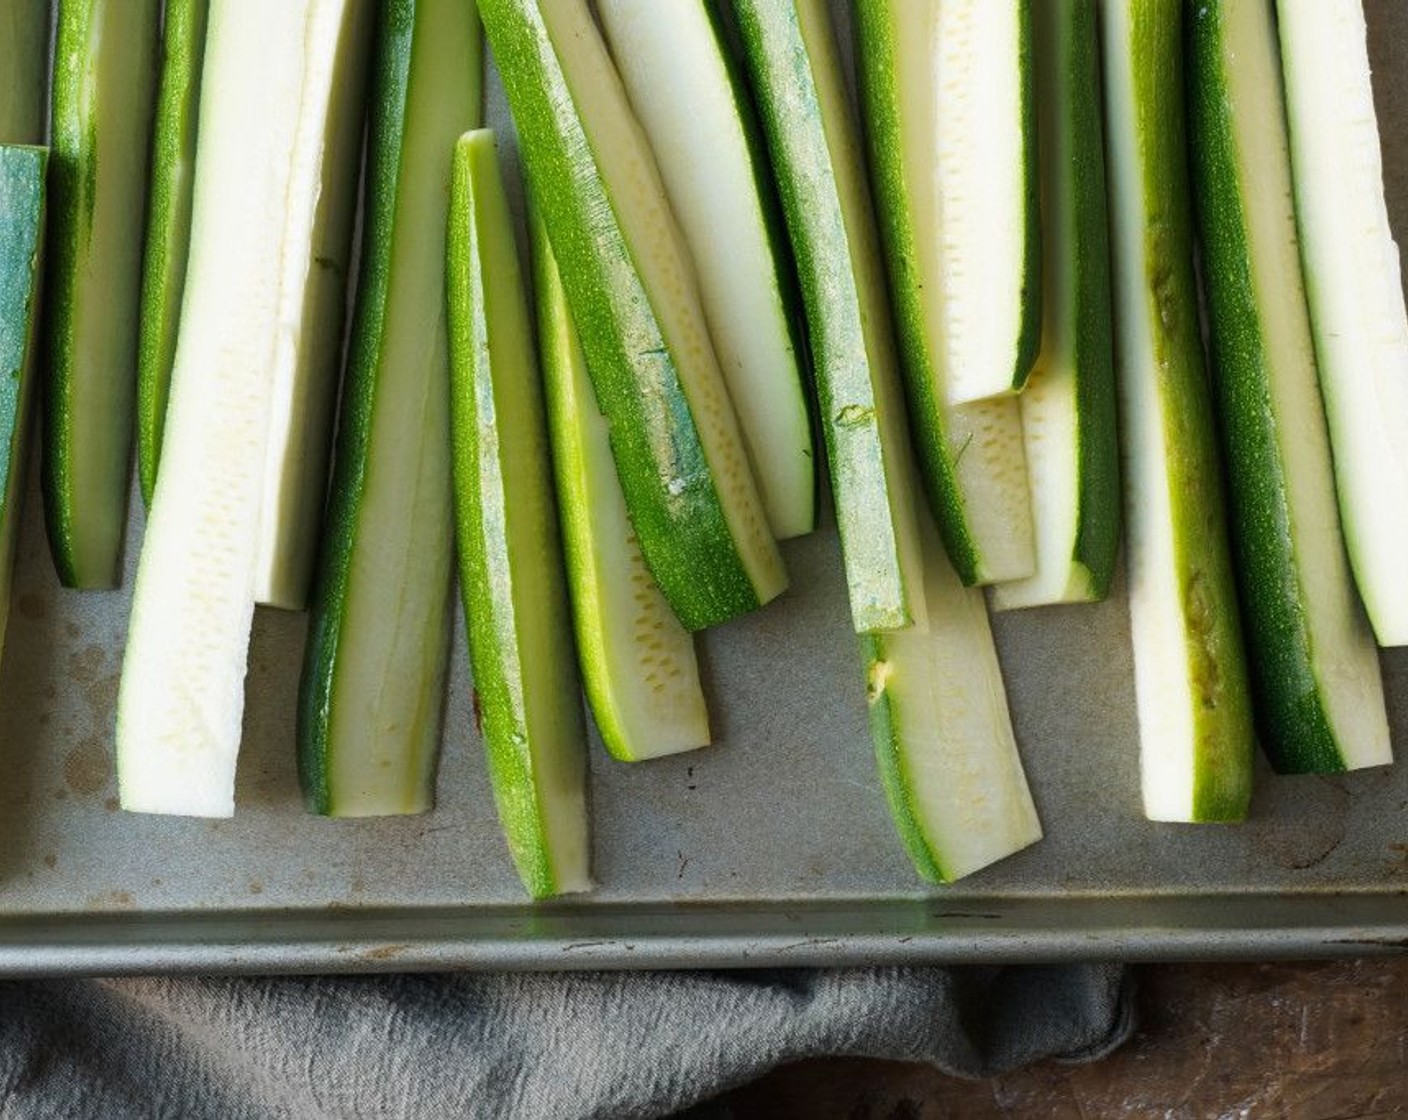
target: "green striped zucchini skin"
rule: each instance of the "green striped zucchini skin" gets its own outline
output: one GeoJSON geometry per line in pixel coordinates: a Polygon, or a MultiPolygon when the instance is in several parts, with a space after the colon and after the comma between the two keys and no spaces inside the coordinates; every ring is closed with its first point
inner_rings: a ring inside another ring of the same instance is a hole
{"type": "Polygon", "coordinates": [[[8,616],[18,532],[22,515],[34,387],[45,223],[47,148],[0,144],[0,213],[6,217],[0,224],[0,644],[2,648],[8,616]]]}
{"type": "Polygon", "coordinates": [[[602,410],[611,424],[612,445],[631,517],[647,562],[680,621],[692,631],[717,624],[767,603],[786,587],[786,574],[769,529],[703,319],[690,262],[666,205],[659,174],[613,69],[592,89],[572,89],[572,82],[611,62],[584,0],[479,0],[480,12],[512,112],[526,174],[552,241],[602,410]],[[612,197],[613,177],[630,176],[631,199],[612,197]],[[572,35],[567,44],[553,42],[553,27],[572,35]],[[610,145],[614,134],[617,147],[597,152],[593,144],[610,145]],[[565,65],[567,50],[579,52],[565,65]]]}
{"type": "Polygon", "coordinates": [[[798,270],[812,359],[819,417],[826,448],[854,627],[859,633],[907,628],[924,619],[922,562],[915,503],[910,498],[910,448],[883,267],[860,139],[849,101],[827,5],[819,0],[733,0],[732,12],[756,98],[798,270]]]}
{"type": "Polygon", "coordinates": [[[1250,800],[1254,743],[1250,689],[1229,546],[1213,407],[1204,362],[1194,272],[1185,118],[1182,0],[1102,0],[1101,19],[1111,198],[1117,365],[1120,399],[1131,620],[1147,812],[1158,820],[1227,821],[1244,819],[1250,800]]]}
{"type": "Polygon", "coordinates": [[[62,0],[59,7],[51,106],[52,153],[45,311],[45,381],[42,476],[47,528],[56,569],[64,586],[93,589],[113,588],[120,582],[131,468],[143,220],[158,41],[159,0],[62,0]]]}
{"type": "Polygon", "coordinates": [[[525,888],[535,899],[590,888],[585,731],[554,493],[543,392],[510,212],[491,132],[481,129],[464,135],[455,147],[447,255],[450,340],[453,483],[460,580],[479,717],[495,799],[508,846],[525,888]]]}
{"type": "Polygon", "coordinates": [[[310,809],[332,817],[428,811],[433,801],[450,637],[453,535],[450,477],[449,366],[443,242],[454,142],[482,116],[482,47],[477,15],[460,0],[390,0],[379,8],[372,82],[364,240],[331,490],[314,594],[301,690],[298,729],[300,776],[310,809]]]}
{"type": "Polygon", "coordinates": [[[189,245],[201,68],[209,0],[166,0],[162,38],[162,63],[156,103],[138,331],[137,444],[138,477],[144,501],[149,508],[154,493],[171,371],[173,365],[189,245]]]}
{"type": "Polygon", "coordinates": [[[1300,272],[1273,17],[1267,0],[1203,0],[1189,13],[1189,121],[1212,355],[1213,383],[1228,471],[1231,536],[1249,649],[1260,742],[1278,773],[1328,773],[1391,761],[1388,724],[1374,639],[1359,605],[1338,524],[1330,450],[1300,272]]]}

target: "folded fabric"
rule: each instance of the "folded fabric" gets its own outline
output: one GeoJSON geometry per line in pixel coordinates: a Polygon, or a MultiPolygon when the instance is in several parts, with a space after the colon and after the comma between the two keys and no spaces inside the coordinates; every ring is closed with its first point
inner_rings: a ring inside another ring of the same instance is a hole
{"type": "Polygon", "coordinates": [[[821,1055],[856,1055],[929,1062],[957,1076],[984,1077],[1049,1057],[1091,1061],[1121,1044],[1133,1027],[1130,979],[1119,965],[1093,965],[652,973],[402,975],[376,978],[172,978],[14,982],[0,986],[0,1113],[7,1117],[218,1120],[483,1117],[620,1118],[664,1116],[751,1080],[781,1063],[821,1055]]]}

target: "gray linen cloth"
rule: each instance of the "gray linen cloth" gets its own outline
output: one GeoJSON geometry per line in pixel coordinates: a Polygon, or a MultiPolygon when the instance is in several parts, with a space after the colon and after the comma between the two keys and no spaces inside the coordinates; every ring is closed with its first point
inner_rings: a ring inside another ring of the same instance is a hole
{"type": "Polygon", "coordinates": [[[0,986],[0,1117],[216,1120],[473,1117],[612,1118],[661,1117],[753,1079],[780,1063],[821,1055],[869,1056],[928,1062],[962,1077],[984,1077],[1041,1059],[1094,1060],[1128,1038],[1133,1018],[1129,977],[1119,965],[1090,965],[654,973],[407,975],[375,978],[188,978],[15,982],[0,986]]]}

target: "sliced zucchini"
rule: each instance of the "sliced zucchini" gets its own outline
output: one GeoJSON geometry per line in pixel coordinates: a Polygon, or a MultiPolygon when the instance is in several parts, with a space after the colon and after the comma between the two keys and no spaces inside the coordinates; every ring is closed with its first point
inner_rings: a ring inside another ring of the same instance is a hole
{"type": "Polygon", "coordinates": [[[33,362],[38,330],[42,247],[44,242],[47,150],[39,147],[0,145],[0,286],[0,648],[3,644],[8,617],[17,540],[23,506],[25,471],[28,459],[30,401],[35,373],[33,362]]]}
{"type": "Polygon", "coordinates": [[[336,817],[426,812],[433,804],[449,642],[453,534],[444,240],[448,215],[452,152],[458,136],[481,120],[482,48],[477,15],[463,0],[393,0],[380,8],[370,129],[364,245],[328,516],[315,590],[301,689],[298,731],[300,774],[306,799],[314,811],[336,817]]]}
{"type": "Polygon", "coordinates": [[[64,586],[89,589],[113,588],[119,585],[130,482],[142,241],[160,0],[60,0],[51,106],[52,143],[45,329],[46,365],[43,486],[48,534],[56,569],[64,586]]]}
{"type": "MultiPolygon", "coordinates": [[[[862,6],[861,23],[870,30],[859,57],[864,68],[873,147],[903,164],[904,201],[880,195],[880,207],[903,206],[903,227],[913,235],[907,246],[922,285],[915,301],[931,356],[924,397],[956,405],[1021,390],[1036,358],[1042,320],[1041,261],[1030,13],[1028,0],[882,0],[862,6]],[[867,56],[867,46],[880,40],[879,58],[867,56]],[[893,103],[877,113],[874,101],[889,97],[893,103]],[[888,64],[891,74],[876,73],[888,64]]],[[[920,415],[919,425],[942,422],[920,415]]]]}
{"type": "Polygon", "coordinates": [[[897,829],[920,876],[934,882],[952,882],[1041,840],[1042,830],[1019,757],[983,593],[961,585],[935,529],[925,525],[925,592],[929,613],[927,632],[910,631],[862,636],[871,729],[884,788],[897,829]]]}
{"type": "Polygon", "coordinates": [[[535,215],[532,225],[538,328],[559,509],[579,662],[585,690],[606,749],[620,761],[639,761],[703,747],[710,742],[708,711],[700,682],[694,639],[676,619],[645,564],[631,524],[610,448],[608,426],[596,403],[584,358],[544,226],[535,215]]]}
{"type": "Polygon", "coordinates": [[[363,0],[211,0],[205,55],[188,270],[159,477],[140,558],[118,704],[117,763],[122,807],[133,811],[224,817],[232,814],[236,758],[241,735],[244,683],[256,585],[258,542],[276,382],[287,380],[309,323],[300,317],[322,194],[329,113],[337,82],[364,50],[371,6],[363,0]]]}
{"type": "MultiPolygon", "coordinates": [[[[381,5],[359,0],[354,42],[340,55],[329,98],[324,102],[325,119],[315,124],[323,144],[317,204],[306,256],[289,265],[302,273],[298,287],[287,290],[298,299],[283,310],[296,327],[292,334],[294,360],[280,364],[275,381],[259,534],[255,590],[256,602],[297,611],[307,606],[321,533],[343,341],[364,120],[372,14],[381,5]]],[[[347,0],[323,0],[341,6],[347,0]]]]}
{"type": "Polygon", "coordinates": [[[1189,67],[1190,133],[1219,425],[1227,460],[1233,550],[1245,618],[1260,741],[1277,771],[1322,773],[1389,763],[1392,759],[1384,694],[1374,638],[1355,591],[1336,508],[1330,450],[1300,269],[1273,10],[1266,0],[1203,0],[1191,13],[1189,67]]]}
{"type": "Polygon", "coordinates": [[[935,6],[898,0],[877,0],[856,6],[857,59],[860,89],[886,259],[899,334],[900,356],[924,487],[956,569],[966,585],[1028,577],[1035,566],[1032,518],[1019,403],[1009,396],[952,406],[947,387],[956,354],[945,350],[945,292],[958,288],[942,258],[945,239],[935,229],[940,184],[935,172],[938,139],[933,123],[937,95],[934,56],[938,50],[935,6]]]}
{"type": "Polygon", "coordinates": [[[491,131],[467,133],[455,147],[448,247],[448,277],[454,498],[460,574],[481,728],[501,822],[522,882],[534,898],[589,889],[590,844],[587,819],[585,738],[554,498],[542,389],[509,208],[491,131]]]}
{"type": "Polygon", "coordinates": [[[1297,222],[1312,332],[1332,450],[1342,527],[1358,588],[1380,645],[1408,644],[1408,448],[1408,328],[1398,250],[1389,223],[1361,0],[1276,0],[1297,222]]]}
{"type": "Polygon", "coordinates": [[[862,151],[825,0],[735,0],[734,7],[796,258],[815,369],[816,385],[855,630],[862,632],[899,629],[924,622],[923,573],[908,465],[909,449],[882,263],[862,151]]]}
{"type": "Polygon", "coordinates": [[[0,144],[40,144],[44,140],[46,91],[50,18],[48,0],[8,0],[0,9],[0,144]]]}
{"type": "Polygon", "coordinates": [[[166,0],[162,38],[162,64],[157,96],[141,292],[137,360],[137,461],[141,491],[148,508],[153,498],[187,265],[201,65],[209,0],[166,0]]]}
{"type": "Polygon", "coordinates": [[[664,19],[653,0],[597,0],[598,13],[626,90],[655,155],[668,195],[698,272],[704,311],[774,535],[785,540],[815,529],[817,484],[811,425],[803,387],[801,312],[792,262],[761,135],[747,89],[729,53],[717,13],[709,0],[695,0],[674,6],[664,19]]]}
{"type": "Polygon", "coordinates": [[[780,594],[787,582],[708,331],[690,256],[670,210],[660,174],[585,0],[480,0],[480,11],[506,90],[528,176],[559,260],[598,398],[610,424],[613,451],[642,554],[684,626],[698,630],[756,608],[780,594]]]}
{"type": "Polygon", "coordinates": [[[1102,124],[1096,0],[1044,0],[1033,7],[1044,256],[1042,346],[1021,399],[1021,417],[1035,531],[1036,571],[1030,578],[995,586],[992,601],[997,609],[1104,599],[1112,581],[1118,553],[1120,497],[1105,165],[1102,124]]]}
{"type": "Polygon", "coordinates": [[[1123,446],[1130,618],[1139,722],[1145,811],[1152,820],[1229,821],[1244,817],[1251,792],[1253,743],[1252,712],[1229,550],[1210,392],[1204,366],[1194,274],[1183,91],[1183,0],[1103,0],[1100,14],[1110,186],[1117,373],[1123,446]]]}

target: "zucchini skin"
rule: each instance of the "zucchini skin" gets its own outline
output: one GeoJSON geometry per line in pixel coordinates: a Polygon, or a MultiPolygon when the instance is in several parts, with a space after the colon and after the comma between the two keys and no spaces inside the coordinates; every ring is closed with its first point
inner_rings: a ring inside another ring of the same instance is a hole
{"type": "Polygon", "coordinates": [[[149,508],[155,489],[164,421],[175,351],[189,247],[201,72],[209,0],[166,0],[162,38],[162,66],[157,96],[138,330],[137,437],[138,476],[144,502],[149,508]]]}
{"type": "Polygon", "coordinates": [[[706,746],[710,741],[708,710],[699,679],[695,640],[677,621],[649,573],[632,533],[609,445],[546,231],[530,200],[530,233],[539,348],[559,516],[580,675],[602,742],[611,756],[621,762],[636,762],[706,746]],[[650,711],[670,714],[654,720],[638,698],[651,693],[652,675],[674,677],[673,691],[660,690],[650,711]],[[631,622],[629,632],[621,634],[622,622],[631,622]],[[672,662],[671,646],[677,647],[678,660],[672,662]]]}
{"type": "Polygon", "coordinates": [[[1018,63],[1021,77],[1021,108],[1026,170],[1023,201],[1025,230],[1022,290],[1022,328],[1018,338],[1012,387],[1017,391],[1025,386],[1040,351],[1044,308],[1043,275],[1043,246],[1040,195],[1039,145],[1034,66],[1034,36],[1031,0],[1018,0],[1020,30],[1019,59],[1018,63]]]}
{"type": "Polygon", "coordinates": [[[943,864],[938,853],[927,838],[913,802],[904,750],[904,722],[894,704],[886,702],[874,679],[876,666],[888,660],[884,634],[871,633],[858,636],[861,661],[867,672],[868,721],[882,787],[896,832],[918,875],[925,881],[936,884],[950,883],[955,877],[943,864]]]}
{"type": "Polygon", "coordinates": [[[906,199],[903,164],[898,149],[881,141],[884,136],[898,136],[901,126],[899,115],[900,96],[896,87],[895,44],[888,12],[890,0],[859,0],[854,9],[858,90],[864,110],[874,195],[887,202],[877,207],[877,219],[884,247],[904,385],[909,405],[910,427],[924,488],[952,562],[965,584],[974,584],[981,576],[981,557],[968,528],[965,500],[958,483],[948,444],[946,404],[938,390],[922,325],[925,313],[920,295],[923,282],[916,257],[907,248],[915,244],[916,232],[906,199]]]}
{"type": "MultiPolygon", "coordinates": [[[[1211,395],[1205,371],[1194,272],[1185,118],[1183,0],[1103,0],[1105,7],[1121,4],[1129,11],[1128,63],[1132,71],[1138,188],[1145,200],[1138,260],[1121,262],[1119,245],[1115,250],[1116,319],[1132,297],[1144,302],[1139,314],[1150,332],[1148,353],[1125,350],[1128,338],[1117,332],[1116,367],[1152,362],[1153,368],[1119,374],[1125,462],[1150,453],[1134,446],[1129,381],[1156,378],[1151,391],[1162,433],[1171,522],[1169,529],[1186,674],[1190,688],[1193,780],[1190,817],[1197,822],[1243,820],[1250,803],[1254,738],[1250,692],[1227,531],[1225,502],[1211,395]]],[[[1138,499],[1134,469],[1126,471],[1126,498],[1138,499]]],[[[1134,538],[1138,511],[1132,504],[1125,519],[1134,538]]],[[[1139,556],[1131,556],[1131,585],[1138,581],[1139,556]]],[[[1114,65],[1111,42],[1104,43],[1106,68],[1114,65]]],[[[1107,81],[1107,111],[1112,99],[1107,81]]]]}
{"type": "Polygon", "coordinates": [[[807,324],[819,418],[830,469],[835,511],[845,564],[853,625],[857,632],[896,630],[914,625],[924,616],[922,571],[915,506],[908,492],[911,454],[898,379],[884,275],[858,135],[849,113],[838,135],[828,134],[824,113],[829,72],[839,70],[839,53],[827,10],[819,0],[732,0],[731,10],[754,89],[794,255],[807,324]],[[806,19],[825,24],[826,43],[808,42],[806,19]]]}
{"type": "MultiPolygon", "coordinates": [[[[1010,396],[950,404],[939,374],[943,358],[936,350],[923,290],[929,281],[919,247],[923,244],[910,194],[912,164],[905,156],[904,71],[899,44],[901,12],[908,0],[864,0],[855,7],[857,74],[876,212],[893,309],[899,361],[920,480],[956,571],[967,586],[1031,576],[1035,560],[1030,500],[1016,399],[1010,396]],[[988,459],[985,443],[1004,428],[1016,447],[1003,459],[988,459]],[[996,485],[993,496],[980,498],[971,489],[981,478],[996,485]],[[960,465],[976,439],[977,475],[960,465]]],[[[1018,13],[1023,75],[1020,107],[1028,148],[1023,199],[1025,294],[1010,383],[1016,389],[1026,382],[1041,342],[1041,245],[1029,8],[1023,2],[1018,13]]]]}
{"type": "Polygon", "coordinates": [[[1063,104],[1071,143],[1069,174],[1074,187],[1072,285],[1076,301],[1073,363],[1079,419],[1078,457],[1079,505],[1073,560],[1086,570],[1090,598],[1100,601],[1107,597],[1117,564],[1121,532],[1120,475],[1112,313],[1108,202],[1100,92],[1100,69],[1096,0],[1040,0],[1059,4],[1065,10],[1054,47],[1077,92],[1063,104]]]}
{"type": "Polygon", "coordinates": [[[822,473],[816,466],[816,453],[823,440],[815,400],[815,380],[800,281],[779,190],[775,180],[760,109],[740,57],[740,47],[729,23],[728,0],[701,0],[709,17],[730,83],[737,114],[741,120],[766,234],[776,268],[776,283],[788,321],[788,327],[804,402],[811,422],[813,498],[810,532],[819,526],[822,499],[822,473]]]}
{"type": "Polygon", "coordinates": [[[45,301],[45,348],[48,364],[44,398],[42,477],[47,531],[58,576],[65,587],[103,589],[119,585],[133,440],[131,421],[136,389],[136,345],[141,262],[140,235],[130,234],[130,252],[108,252],[104,264],[112,269],[97,300],[89,289],[87,271],[97,221],[109,223],[108,239],[123,221],[139,230],[144,211],[145,185],[125,200],[135,208],[130,214],[98,213],[100,178],[113,172],[99,167],[100,127],[97,119],[111,90],[89,90],[88,75],[96,66],[94,37],[123,36],[126,42],[104,44],[108,51],[132,53],[127,79],[138,85],[132,120],[104,120],[101,133],[123,129],[143,147],[136,160],[145,167],[155,83],[145,77],[155,69],[159,0],[60,0],[52,100],[48,261],[45,301]],[[82,366],[96,339],[79,340],[107,323],[111,328],[101,342],[107,367],[104,382],[82,366]],[[97,465],[101,481],[96,493],[78,484],[79,456],[97,465]],[[105,389],[109,399],[78,404],[79,381],[105,389]]]}
{"type": "MultiPolygon", "coordinates": [[[[405,743],[397,752],[421,780],[406,779],[404,811],[425,811],[433,804],[434,761],[438,751],[449,646],[453,531],[450,467],[448,332],[442,313],[436,325],[443,338],[422,353],[428,422],[401,434],[405,445],[444,467],[434,495],[408,495],[441,511],[438,523],[420,540],[412,524],[396,549],[366,511],[375,472],[373,449],[381,419],[378,406],[386,392],[407,390],[407,375],[383,370],[383,356],[398,256],[398,209],[420,200],[415,176],[429,177],[435,169],[411,162],[407,137],[413,82],[432,83],[436,75],[414,73],[417,50],[425,50],[418,22],[434,27],[434,9],[452,6],[445,0],[388,0],[378,8],[368,147],[364,240],[331,487],[310,616],[310,627],[300,692],[297,738],[300,780],[309,810],[332,817],[343,813],[338,791],[333,787],[333,755],[339,748],[339,688],[347,688],[338,669],[354,645],[374,639],[356,632],[351,600],[358,580],[388,579],[387,594],[396,594],[405,583],[443,584],[443,602],[438,621],[407,612],[398,616],[396,639],[420,629],[425,705],[410,726],[395,726],[405,743]],[[358,569],[357,558],[391,548],[391,557],[358,569]]],[[[443,183],[448,196],[453,135],[445,137],[443,183]]],[[[478,36],[477,18],[471,7],[464,16],[478,36]]],[[[469,74],[463,80],[480,86],[479,75],[469,74]]],[[[479,123],[477,110],[465,126],[479,123]]]]}
{"type": "Polygon", "coordinates": [[[621,229],[559,59],[536,0],[479,0],[480,14],[501,75],[518,135],[525,173],[551,238],[601,407],[611,426],[611,441],[627,503],[646,561],[681,622],[690,630],[703,629],[758,608],[782,587],[760,594],[737,547],[678,364],[621,229]]]}
{"type": "Polygon", "coordinates": [[[551,836],[557,826],[585,837],[585,729],[552,479],[545,405],[532,345],[531,320],[515,253],[495,259],[491,240],[508,229],[507,203],[499,215],[494,195],[504,189],[489,179],[500,174],[491,134],[478,130],[463,137],[455,149],[448,237],[447,289],[450,308],[451,398],[454,498],[460,577],[480,724],[494,795],[512,858],[527,892],[538,899],[587,886],[584,873],[565,883],[551,836]],[[570,820],[553,822],[547,801],[555,796],[569,802],[570,820]],[[532,541],[532,552],[514,548],[532,541]]]}
{"type": "MultiPolygon", "coordinates": [[[[1277,773],[1334,773],[1346,769],[1322,695],[1304,596],[1325,590],[1305,587],[1299,562],[1283,454],[1322,450],[1327,480],[1331,469],[1324,415],[1294,418],[1301,424],[1315,422],[1322,429],[1307,439],[1305,429],[1292,430],[1272,406],[1270,380],[1276,376],[1266,342],[1243,193],[1246,188],[1239,164],[1234,105],[1226,85],[1224,51],[1229,0],[1201,0],[1189,14],[1189,116],[1197,206],[1211,342],[1213,382],[1227,464],[1231,536],[1250,657],[1251,677],[1260,742],[1277,773]]],[[[1262,125],[1284,131],[1283,121],[1262,125]]]]}
{"type": "Polygon", "coordinates": [[[45,219],[47,148],[0,144],[0,211],[5,217],[0,223],[0,648],[7,628],[17,539],[23,508],[25,472],[28,460],[31,403],[34,388],[45,219]]]}
{"type": "Polygon", "coordinates": [[[1395,100],[1371,75],[1370,12],[1396,10],[1402,6],[1350,0],[1274,0],[1302,271],[1321,391],[1333,455],[1341,526],[1360,598],[1381,647],[1408,646],[1408,439],[1408,301],[1405,296],[1399,239],[1395,238],[1385,189],[1385,139],[1389,126],[1401,134],[1402,125],[1379,110],[1395,100]]]}

